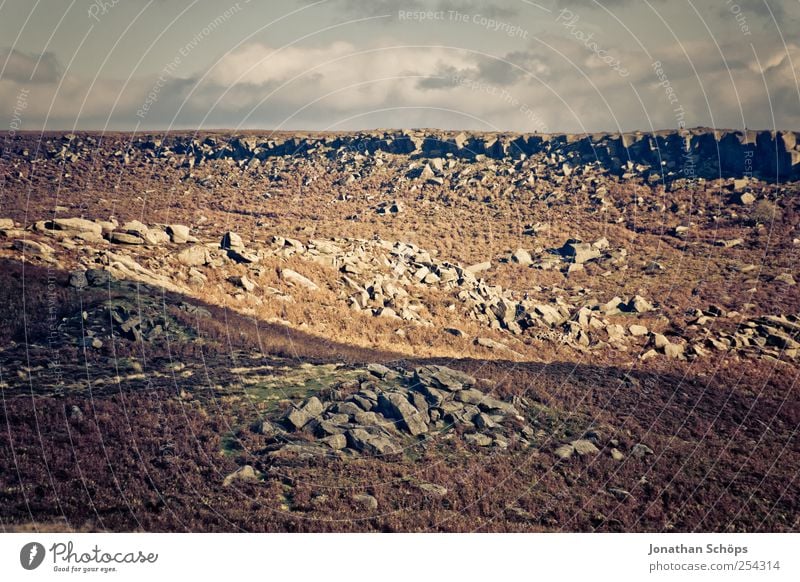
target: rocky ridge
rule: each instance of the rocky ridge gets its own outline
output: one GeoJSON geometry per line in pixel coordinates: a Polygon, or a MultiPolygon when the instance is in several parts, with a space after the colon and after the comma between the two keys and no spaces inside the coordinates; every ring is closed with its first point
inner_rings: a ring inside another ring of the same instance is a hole
{"type": "MultiPolygon", "coordinates": [[[[346,134],[292,134],[272,133],[229,136],[175,133],[165,136],[149,135],[123,140],[110,135],[102,138],[80,134],[45,136],[39,150],[49,158],[69,163],[84,158],[116,159],[127,164],[150,160],[174,161],[191,169],[207,160],[230,160],[239,165],[253,166],[269,158],[301,156],[351,157],[380,159],[382,153],[436,159],[431,163],[416,164],[409,167],[409,176],[441,183],[441,175],[449,165],[440,158],[457,158],[469,160],[535,158],[543,169],[556,170],[567,177],[578,166],[593,165],[616,174],[649,175],[666,180],[701,177],[708,178],[758,176],[770,181],[800,178],[800,143],[797,132],[785,131],[721,130],[696,128],[679,131],[578,134],[530,134],[451,132],[429,130],[371,131],[346,134]]],[[[10,151],[24,158],[31,157],[31,145],[18,137],[10,151]]]]}

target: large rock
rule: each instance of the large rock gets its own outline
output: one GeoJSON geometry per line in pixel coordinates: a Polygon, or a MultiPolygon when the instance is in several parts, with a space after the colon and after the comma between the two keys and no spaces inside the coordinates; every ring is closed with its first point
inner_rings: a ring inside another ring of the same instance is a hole
{"type": "Polygon", "coordinates": [[[232,485],[237,482],[244,483],[257,483],[261,478],[261,474],[250,465],[244,465],[224,478],[223,482],[223,486],[227,487],[232,485]]]}
{"type": "Polygon", "coordinates": [[[473,376],[457,370],[443,366],[433,365],[420,367],[415,370],[415,379],[416,383],[430,386],[436,388],[454,392],[475,384],[476,380],[473,376]]]}
{"type": "Polygon", "coordinates": [[[113,243],[117,244],[134,245],[144,245],[145,241],[143,238],[135,234],[131,234],[126,232],[114,231],[108,234],[108,240],[113,243]]]}
{"type": "Polygon", "coordinates": [[[99,236],[102,235],[102,226],[89,220],[78,218],[57,218],[48,223],[48,227],[57,230],[62,230],[82,232],[90,232],[99,236]]]}
{"type": "Polygon", "coordinates": [[[74,288],[81,289],[87,287],[89,284],[85,271],[81,270],[77,270],[71,272],[69,276],[69,285],[74,288]]]}
{"type": "Polygon", "coordinates": [[[317,418],[322,414],[324,407],[320,400],[316,397],[311,397],[306,401],[304,405],[298,408],[294,407],[288,410],[284,417],[295,429],[299,430],[306,426],[311,420],[317,418]]]}
{"type": "Polygon", "coordinates": [[[354,449],[361,452],[374,455],[386,455],[399,453],[403,450],[390,439],[385,436],[372,434],[365,429],[359,428],[354,428],[347,431],[346,436],[349,445],[354,449]]]}
{"type": "Polygon", "coordinates": [[[531,265],[533,261],[531,256],[529,252],[525,249],[519,248],[512,254],[511,258],[512,262],[517,263],[523,266],[527,266],[531,265]]]}
{"type": "Polygon", "coordinates": [[[569,241],[561,248],[561,253],[565,256],[570,257],[575,264],[582,264],[601,256],[601,251],[590,243],[584,243],[576,241],[569,241]]]}
{"type": "Polygon", "coordinates": [[[27,255],[38,256],[44,258],[50,257],[54,251],[54,249],[46,244],[27,239],[17,239],[12,244],[12,248],[27,255]]]}
{"type": "Polygon", "coordinates": [[[406,429],[413,437],[428,432],[428,427],[422,415],[409,401],[405,393],[398,392],[381,393],[378,398],[378,405],[379,409],[386,417],[396,419],[401,421],[406,429]]]}
{"type": "Polygon", "coordinates": [[[302,287],[312,291],[318,290],[319,288],[314,282],[302,275],[290,269],[281,269],[281,277],[289,284],[302,287]]]}
{"type": "Polygon", "coordinates": [[[244,250],[244,244],[241,236],[234,232],[228,231],[223,236],[220,245],[221,249],[232,250],[244,250]]]}
{"type": "Polygon", "coordinates": [[[193,245],[182,250],[178,253],[175,256],[178,262],[183,265],[191,267],[203,266],[210,262],[210,255],[208,249],[201,245],[193,245]]]}
{"type": "Polygon", "coordinates": [[[189,242],[191,238],[189,227],[179,224],[172,224],[167,226],[166,232],[170,237],[173,243],[181,244],[189,242]]]}

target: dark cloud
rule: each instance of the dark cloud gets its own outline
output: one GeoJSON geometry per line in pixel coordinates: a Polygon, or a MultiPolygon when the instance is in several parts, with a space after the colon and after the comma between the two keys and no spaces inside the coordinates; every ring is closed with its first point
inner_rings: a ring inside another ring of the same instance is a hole
{"type": "Polygon", "coordinates": [[[49,83],[58,80],[62,73],[62,69],[55,55],[49,52],[41,55],[28,54],[9,48],[1,48],[0,53],[0,67],[5,66],[2,75],[2,80],[9,80],[19,83],[49,83]]]}

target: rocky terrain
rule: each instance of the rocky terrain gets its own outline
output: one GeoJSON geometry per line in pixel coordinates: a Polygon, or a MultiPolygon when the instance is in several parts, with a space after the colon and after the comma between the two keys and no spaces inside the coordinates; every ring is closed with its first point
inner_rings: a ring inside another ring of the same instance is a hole
{"type": "Polygon", "coordinates": [[[592,135],[500,135],[417,131],[340,134],[19,135],[5,141],[0,236],[3,271],[0,383],[8,441],[0,448],[3,528],[303,531],[788,530],[797,528],[797,379],[800,342],[800,297],[797,287],[799,149],[795,132],[697,131],[592,135]]]}

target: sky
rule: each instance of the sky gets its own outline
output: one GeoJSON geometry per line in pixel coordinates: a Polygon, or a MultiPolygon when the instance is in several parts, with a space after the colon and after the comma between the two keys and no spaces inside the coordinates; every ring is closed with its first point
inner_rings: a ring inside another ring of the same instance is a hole
{"type": "Polygon", "coordinates": [[[294,0],[0,0],[0,131],[83,130],[133,130],[143,132],[185,129],[352,130],[384,128],[431,128],[552,133],[650,130],[702,126],[733,129],[800,129],[800,0],[294,0]]]}

